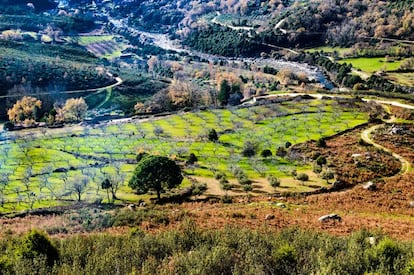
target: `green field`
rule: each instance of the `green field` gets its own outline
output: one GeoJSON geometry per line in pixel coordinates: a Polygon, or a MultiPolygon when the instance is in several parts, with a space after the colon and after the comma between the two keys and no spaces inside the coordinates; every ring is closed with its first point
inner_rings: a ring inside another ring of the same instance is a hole
{"type": "Polygon", "coordinates": [[[345,63],[352,64],[353,68],[359,69],[365,72],[371,73],[376,72],[381,70],[386,71],[392,71],[397,70],[400,66],[403,60],[399,61],[389,61],[387,62],[385,57],[380,57],[378,58],[353,58],[343,59],[339,61],[338,62],[342,64],[345,63]]]}
{"type": "MultiPolygon", "coordinates": [[[[23,131],[7,133],[8,140],[3,142],[0,148],[1,152],[0,163],[2,167],[0,178],[3,182],[2,189],[4,206],[1,211],[11,211],[53,205],[75,199],[71,187],[75,182],[83,179],[88,182],[82,200],[97,201],[106,200],[106,192],[100,189],[100,183],[109,175],[115,175],[124,183],[118,193],[118,199],[134,201],[139,199],[126,184],[135,166],[134,161],[136,153],[144,151],[154,154],[166,155],[182,163],[191,152],[197,156],[199,161],[194,167],[186,166],[185,173],[192,177],[212,179],[215,171],[222,171],[231,179],[232,175],[229,171],[236,166],[242,169],[250,179],[262,181],[265,175],[272,174],[282,179],[283,191],[307,191],[313,189],[291,180],[290,170],[308,171],[312,168],[308,164],[274,156],[267,158],[260,157],[260,152],[264,149],[270,149],[274,154],[277,148],[289,141],[294,144],[331,135],[367,121],[367,115],[354,110],[343,109],[333,101],[315,101],[290,102],[247,108],[201,111],[145,120],[133,120],[121,123],[71,128],[23,131]],[[257,156],[251,158],[243,157],[241,153],[245,141],[251,141],[257,144],[257,156]],[[211,142],[206,139],[207,131],[213,127],[219,134],[219,142],[211,142]]],[[[323,180],[314,183],[324,185],[323,180]]],[[[183,185],[188,185],[189,181],[185,180],[183,185]]]]}

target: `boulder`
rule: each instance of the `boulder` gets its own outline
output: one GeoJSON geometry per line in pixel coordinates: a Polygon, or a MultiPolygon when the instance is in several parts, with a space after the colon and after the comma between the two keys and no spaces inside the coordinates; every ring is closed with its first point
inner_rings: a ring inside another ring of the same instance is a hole
{"type": "Polygon", "coordinates": [[[414,201],[412,201],[409,203],[410,207],[414,207],[414,201]]]}
{"type": "Polygon", "coordinates": [[[371,181],[369,182],[364,185],[363,186],[364,189],[367,190],[371,191],[375,191],[376,189],[377,188],[375,183],[371,181]]]}
{"type": "Polygon", "coordinates": [[[342,220],[340,216],[337,214],[333,214],[335,213],[331,214],[330,214],[322,216],[318,219],[321,222],[336,221],[340,221],[342,220]]]}
{"type": "Polygon", "coordinates": [[[286,208],[286,205],[283,203],[277,203],[276,206],[282,208],[286,208]]]}
{"type": "Polygon", "coordinates": [[[275,216],[272,214],[268,214],[265,216],[265,220],[271,220],[275,219],[275,216]]]}

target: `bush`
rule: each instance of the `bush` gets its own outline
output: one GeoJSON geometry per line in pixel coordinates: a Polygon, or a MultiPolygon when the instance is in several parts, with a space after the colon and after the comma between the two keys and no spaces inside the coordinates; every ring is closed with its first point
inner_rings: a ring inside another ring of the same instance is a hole
{"type": "Polygon", "coordinates": [[[198,159],[194,153],[190,153],[190,154],[187,159],[187,164],[193,164],[198,161],[198,159]]]}
{"type": "Polygon", "coordinates": [[[372,256],[371,263],[374,267],[380,265],[381,269],[386,273],[393,274],[396,270],[396,264],[398,260],[401,256],[402,252],[399,246],[395,242],[388,238],[385,238],[379,242],[372,252],[372,256]]]}
{"type": "Polygon", "coordinates": [[[19,257],[26,259],[34,260],[36,258],[41,257],[45,257],[47,262],[48,266],[52,266],[59,258],[59,253],[56,247],[52,243],[48,237],[43,233],[36,230],[32,230],[24,236],[21,242],[20,246],[16,252],[19,257]]]}
{"type": "Polygon", "coordinates": [[[219,172],[221,171],[217,172],[214,174],[214,178],[217,180],[219,180],[226,177],[225,173],[223,172],[219,172]]]}
{"type": "Polygon", "coordinates": [[[243,146],[242,155],[245,157],[252,157],[256,155],[257,151],[257,147],[258,147],[257,143],[256,143],[252,141],[246,141],[243,146]]]}
{"type": "Polygon", "coordinates": [[[247,184],[243,186],[243,190],[246,192],[249,192],[253,190],[253,189],[252,185],[248,184],[247,184]]]}
{"type": "Polygon", "coordinates": [[[322,171],[322,167],[316,163],[314,163],[313,166],[313,172],[317,174],[321,173],[322,171]]]}
{"type": "Polygon", "coordinates": [[[215,129],[211,129],[208,133],[208,140],[214,142],[218,141],[218,135],[215,129]]]}
{"type": "Polygon", "coordinates": [[[269,175],[267,178],[268,181],[271,187],[272,186],[274,188],[276,188],[280,186],[280,179],[279,179],[276,177],[272,175],[269,175]]]}
{"type": "Polygon", "coordinates": [[[238,181],[241,185],[250,185],[252,183],[250,179],[247,178],[247,176],[242,176],[244,177],[240,177],[239,176],[238,181]]]}
{"type": "Polygon", "coordinates": [[[276,152],[276,156],[281,157],[285,157],[287,154],[287,150],[283,147],[278,147],[277,151],[276,152]]]}
{"type": "Polygon", "coordinates": [[[320,156],[316,159],[316,163],[320,166],[324,166],[323,165],[327,164],[327,161],[326,157],[322,156],[320,156]]]}
{"type": "Polygon", "coordinates": [[[261,156],[265,158],[273,156],[272,155],[272,154],[271,150],[267,149],[266,149],[261,152],[261,156]]]}
{"type": "Polygon", "coordinates": [[[292,143],[288,141],[285,143],[285,148],[290,148],[292,145],[292,143]]]}
{"type": "Polygon", "coordinates": [[[7,131],[11,131],[13,130],[15,125],[11,122],[9,121],[8,121],[4,123],[3,130],[7,131]]]}
{"type": "Polygon", "coordinates": [[[307,181],[309,180],[309,176],[305,173],[299,173],[296,177],[297,180],[301,181],[305,182],[303,181],[307,181]]]}
{"type": "Polygon", "coordinates": [[[317,144],[316,142],[317,147],[322,148],[326,148],[327,144],[326,145],[326,140],[324,138],[320,138],[317,142],[317,144]]]}
{"type": "Polygon", "coordinates": [[[279,275],[280,274],[286,274],[286,275],[295,273],[294,271],[297,264],[297,260],[298,256],[296,250],[291,246],[287,244],[282,246],[272,255],[274,259],[275,263],[275,270],[277,270],[279,275]]]}

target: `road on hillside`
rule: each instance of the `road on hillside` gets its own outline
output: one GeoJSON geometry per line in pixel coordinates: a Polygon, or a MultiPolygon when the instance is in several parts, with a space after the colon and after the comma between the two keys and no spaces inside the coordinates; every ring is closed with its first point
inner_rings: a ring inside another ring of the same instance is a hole
{"type": "MultiPolygon", "coordinates": [[[[71,90],[63,91],[45,92],[29,94],[25,94],[25,96],[39,96],[44,95],[63,94],[71,94],[84,93],[88,93],[97,92],[109,89],[111,89],[120,85],[123,83],[123,79],[119,77],[115,77],[115,83],[103,87],[80,90],[71,90]]],[[[7,95],[3,96],[0,96],[0,99],[13,98],[21,97],[23,95],[7,95]]]]}

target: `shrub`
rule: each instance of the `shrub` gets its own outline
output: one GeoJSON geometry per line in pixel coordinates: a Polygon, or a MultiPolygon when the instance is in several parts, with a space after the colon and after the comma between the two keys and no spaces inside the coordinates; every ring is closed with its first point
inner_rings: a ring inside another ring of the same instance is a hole
{"type": "Polygon", "coordinates": [[[280,274],[295,274],[294,270],[297,264],[297,260],[298,256],[296,250],[291,246],[287,244],[282,246],[273,254],[273,256],[275,263],[275,270],[277,270],[279,275],[280,274]]]}
{"type": "Polygon", "coordinates": [[[214,174],[214,178],[217,180],[219,180],[226,177],[225,173],[223,172],[219,172],[221,171],[217,172],[214,174]]]}
{"type": "Polygon", "coordinates": [[[307,181],[309,180],[309,176],[305,173],[299,173],[296,177],[296,179],[305,182],[303,181],[307,181]]]}
{"type": "Polygon", "coordinates": [[[215,129],[211,129],[208,133],[208,140],[214,142],[218,141],[218,135],[215,129]]]}
{"type": "Polygon", "coordinates": [[[198,159],[194,153],[190,153],[187,159],[187,164],[193,164],[198,161],[198,159]]]}
{"type": "Polygon", "coordinates": [[[29,259],[33,260],[38,257],[45,257],[47,262],[48,266],[52,266],[59,258],[59,253],[56,247],[52,243],[48,237],[43,233],[36,230],[32,230],[24,236],[21,242],[19,247],[16,252],[18,256],[25,259],[29,259]]]}
{"type": "Polygon", "coordinates": [[[221,201],[226,204],[229,204],[233,202],[233,200],[231,196],[227,195],[226,195],[224,196],[223,196],[221,201]]]}
{"type": "Polygon", "coordinates": [[[238,182],[242,185],[249,185],[251,184],[251,180],[246,177],[248,176],[244,176],[239,178],[238,177],[238,182]]]}
{"type": "Polygon", "coordinates": [[[320,156],[316,159],[316,163],[320,166],[324,166],[323,165],[327,164],[327,161],[326,157],[322,156],[320,156]]]}
{"type": "Polygon", "coordinates": [[[7,131],[11,131],[13,130],[15,125],[13,125],[15,124],[9,121],[8,121],[6,122],[5,122],[3,126],[3,130],[7,131]]]}
{"type": "Polygon", "coordinates": [[[292,143],[288,141],[285,143],[285,148],[290,148],[292,145],[292,143]]]}
{"type": "Polygon", "coordinates": [[[243,146],[242,155],[245,157],[252,157],[256,155],[257,151],[257,147],[258,147],[257,143],[256,143],[252,141],[246,141],[243,146]]]}
{"type": "Polygon", "coordinates": [[[191,187],[193,187],[192,194],[192,195],[196,196],[200,195],[205,192],[208,188],[206,183],[198,183],[200,184],[195,184],[191,187]]]}
{"type": "Polygon", "coordinates": [[[317,174],[321,173],[322,171],[322,167],[316,163],[314,163],[313,166],[313,172],[317,174]]]}
{"type": "Polygon", "coordinates": [[[268,181],[271,187],[272,186],[274,188],[276,188],[280,186],[280,179],[272,175],[269,175],[267,178],[268,181]]]}
{"type": "Polygon", "coordinates": [[[320,138],[317,142],[317,144],[316,142],[317,147],[324,148],[326,148],[327,144],[326,145],[326,140],[324,138],[320,138]]]}
{"type": "Polygon", "coordinates": [[[253,189],[252,185],[248,184],[246,184],[243,186],[243,190],[246,192],[249,192],[253,190],[253,189]]]}
{"type": "Polygon", "coordinates": [[[328,184],[329,182],[329,180],[334,179],[334,173],[332,171],[328,170],[326,171],[324,171],[321,176],[322,178],[323,179],[327,181],[328,184]]]}
{"type": "Polygon", "coordinates": [[[377,246],[373,249],[372,254],[373,258],[371,259],[371,263],[374,267],[380,265],[381,269],[386,273],[393,274],[396,269],[396,264],[399,258],[401,257],[402,251],[398,245],[392,240],[388,238],[385,238],[379,242],[377,246]]]}
{"type": "Polygon", "coordinates": [[[276,152],[276,156],[281,157],[285,157],[287,154],[287,150],[283,147],[278,147],[277,151],[276,152]]]}
{"type": "Polygon", "coordinates": [[[261,156],[265,158],[273,156],[272,155],[272,154],[271,150],[267,149],[266,149],[261,152],[261,156]]]}

